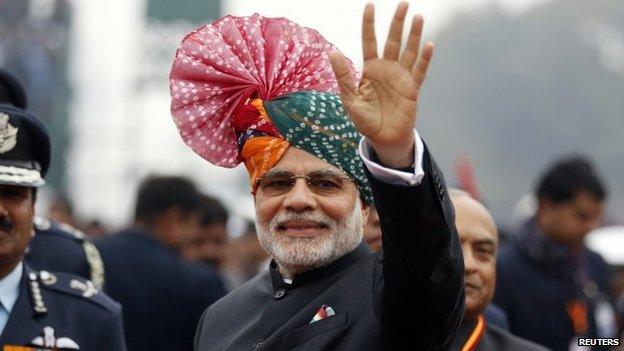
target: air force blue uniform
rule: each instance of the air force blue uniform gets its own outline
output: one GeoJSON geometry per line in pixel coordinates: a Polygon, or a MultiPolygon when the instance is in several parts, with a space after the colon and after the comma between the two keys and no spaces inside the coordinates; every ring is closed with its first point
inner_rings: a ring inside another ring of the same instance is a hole
{"type": "Polygon", "coordinates": [[[0,343],[5,351],[17,346],[28,346],[41,349],[105,351],[121,351],[126,350],[123,333],[120,305],[95,288],[91,282],[71,274],[61,273],[38,272],[25,265],[19,287],[19,296],[12,309],[9,318],[0,338],[0,343]]]}

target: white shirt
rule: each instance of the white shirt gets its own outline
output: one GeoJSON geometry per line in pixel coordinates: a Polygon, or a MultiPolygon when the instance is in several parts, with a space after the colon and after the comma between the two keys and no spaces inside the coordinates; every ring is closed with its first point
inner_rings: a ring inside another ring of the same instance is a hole
{"type": "Polygon", "coordinates": [[[19,286],[23,273],[23,263],[21,262],[6,276],[0,280],[0,334],[2,333],[7,322],[10,314],[14,306],[19,295],[19,286]]]}
{"type": "Polygon", "coordinates": [[[369,140],[365,137],[360,140],[359,149],[359,153],[366,167],[375,178],[387,183],[397,185],[405,185],[414,186],[420,184],[425,174],[424,173],[422,162],[424,153],[424,145],[416,129],[414,129],[415,142],[414,163],[414,173],[405,172],[385,167],[370,160],[371,157],[372,147],[369,140]]]}

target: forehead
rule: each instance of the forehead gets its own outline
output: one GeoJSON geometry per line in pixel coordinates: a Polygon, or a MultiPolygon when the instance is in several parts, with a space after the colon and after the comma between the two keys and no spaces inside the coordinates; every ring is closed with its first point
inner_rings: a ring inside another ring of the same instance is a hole
{"type": "Polygon", "coordinates": [[[294,173],[307,173],[320,170],[330,170],[344,174],[340,169],[318,158],[307,152],[295,147],[289,147],[280,160],[270,171],[288,171],[294,173]]]}
{"type": "Polygon", "coordinates": [[[462,241],[480,241],[485,240],[498,242],[498,233],[494,222],[488,211],[478,202],[468,197],[462,196],[457,198],[453,198],[452,201],[455,208],[456,224],[459,236],[462,241]]]}

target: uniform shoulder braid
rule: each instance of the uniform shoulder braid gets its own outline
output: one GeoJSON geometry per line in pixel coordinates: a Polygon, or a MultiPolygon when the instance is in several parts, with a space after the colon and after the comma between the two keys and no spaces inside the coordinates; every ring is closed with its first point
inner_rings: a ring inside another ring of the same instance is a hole
{"type": "Polygon", "coordinates": [[[33,219],[33,224],[35,228],[38,232],[57,235],[72,239],[76,241],[81,242],[85,241],[86,236],[83,232],[72,226],[64,223],[54,221],[46,217],[42,216],[35,216],[33,219]]]}
{"type": "Polygon", "coordinates": [[[36,275],[36,279],[42,288],[48,290],[53,291],[74,297],[80,300],[86,300],[103,308],[110,311],[116,311],[120,308],[117,303],[98,289],[93,282],[72,274],[57,272],[53,273],[46,271],[30,273],[36,275]]]}
{"type": "MultiPolygon", "coordinates": [[[[33,220],[34,227],[38,235],[40,234],[46,236],[50,235],[65,242],[73,242],[81,246],[89,270],[88,277],[95,285],[98,289],[102,289],[104,284],[104,265],[99,251],[89,237],[80,230],[68,224],[55,221],[43,216],[35,216],[33,220]]],[[[76,271],[70,270],[69,272],[80,274],[76,271]]],[[[66,270],[56,268],[59,270],[65,271],[66,270]]],[[[48,268],[44,266],[38,268],[48,268]]]]}

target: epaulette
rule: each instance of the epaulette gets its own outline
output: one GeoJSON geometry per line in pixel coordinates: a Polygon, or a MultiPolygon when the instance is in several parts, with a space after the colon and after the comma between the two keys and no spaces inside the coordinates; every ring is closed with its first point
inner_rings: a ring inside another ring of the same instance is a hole
{"type": "Polygon", "coordinates": [[[37,280],[41,288],[58,292],[84,300],[91,302],[104,308],[111,311],[115,311],[118,305],[111,299],[100,291],[94,284],[94,283],[81,277],[67,273],[41,271],[37,273],[37,280]]]}
{"type": "Polygon", "coordinates": [[[52,225],[52,221],[47,218],[42,216],[35,215],[33,218],[33,224],[36,230],[44,231],[50,229],[52,225]]]}
{"type": "Polygon", "coordinates": [[[76,228],[65,223],[53,221],[48,218],[41,216],[35,216],[33,219],[34,226],[37,231],[52,234],[59,235],[78,242],[83,248],[87,262],[90,268],[90,279],[98,289],[102,289],[104,284],[104,266],[99,251],[93,243],[83,232],[76,228]]]}
{"type": "Polygon", "coordinates": [[[34,216],[33,223],[35,230],[52,234],[63,236],[74,240],[80,242],[84,241],[86,239],[86,235],[81,231],[77,229],[70,225],[63,223],[54,221],[42,216],[34,216]]]}

